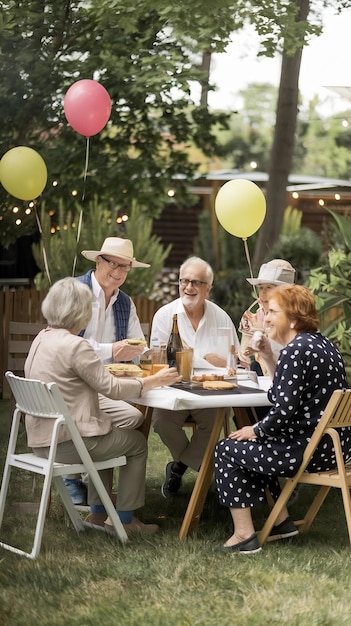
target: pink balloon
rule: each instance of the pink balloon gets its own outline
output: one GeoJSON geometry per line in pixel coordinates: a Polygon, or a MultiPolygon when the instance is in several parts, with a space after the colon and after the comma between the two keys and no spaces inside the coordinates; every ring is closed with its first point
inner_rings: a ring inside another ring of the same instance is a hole
{"type": "Polygon", "coordinates": [[[99,83],[93,80],[87,79],[76,81],[68,90],[64,99],[64,111],[67,120],[74,130],[86,137],[92,136],[100,132],[104,127],[109,119],[111,111],[111,99],[106,89],[99,83]]]}

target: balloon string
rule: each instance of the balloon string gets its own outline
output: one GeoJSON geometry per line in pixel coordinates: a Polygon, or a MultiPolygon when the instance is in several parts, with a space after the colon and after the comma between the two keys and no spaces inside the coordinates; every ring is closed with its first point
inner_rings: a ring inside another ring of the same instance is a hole
{"type": "Polygon", "coordinates": [[[89,154],[89,150],[90,144],[89,137],[87,137],[86,146],[86,156],[85,161],[84,180],[82,197],[82,201],[83,203],[85,199],[86,183],[88,170],[89,154]]]}
{"type": "MultiPolygon", "coordinates": [[[[247,238],[243,238],[244,245],[246,257],[248,263],[250,274],[251,279],[253,279],[253,275],[249,250],[247,242],[247,238]]],[[[255,284],[254,287],[254,292],[257,299],[258,296],[255,284]]]]}
{"type": "Polygon", "coordinates": [[[83,204],[85,200],[86,185],[88,169],[89,159],[89,145],[90,147],[89,136],[86,139],[86,146],[85,167],[84,171],[83,190],[81,200],[81,206],[78,224],[76,244],[76,250],[74,260],[73,262],[72,275],[74,277],[77,261],[77,256],[78,244],[80,239],[83,217],[83,204]]]}
{"type": "Polygon", "coordinates": [[[48,280],[50,285],[52,284],[49,268],[47,256],[45,246],[44,240],[43,233],[39,216],[37,211],[37,207],[35,205],[35,215],[38,227],[39,232],[41,236],[42,244],[42,251],[43,255],[44,265],[48,280]]]}

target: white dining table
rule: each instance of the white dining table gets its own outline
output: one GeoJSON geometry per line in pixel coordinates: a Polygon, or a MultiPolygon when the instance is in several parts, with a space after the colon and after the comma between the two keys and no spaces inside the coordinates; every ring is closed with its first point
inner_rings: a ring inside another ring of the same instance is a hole
{"type": "Polygon", "coordinates": [[[250,407],[261,407],[270,405],[267,395],[267,391],[271,384],[271,379],[267,377],[258,377],[257,382],[243,376],[237,380],[238,387],[236,391],[223,393],[217,392],[204,395],[191,391],[184,390],[181,385],[170,387],[156,388],[145,393],[141,397],[134,400],[134,403],[151,409],[146,419],[151,422],[152,409],[160,408],[174,411],[188,409],[190,413],[192,409],[211,408],[217,408],[212,430],[202,462],[192,492],[179,534],[180,539],[184,539],[188,534],[197,528],[211,482],[213,473],[213,464],[214,448],[220,437],[221,431],[225,423],[228,408],[237,408],[244,409],[250,407]]]}

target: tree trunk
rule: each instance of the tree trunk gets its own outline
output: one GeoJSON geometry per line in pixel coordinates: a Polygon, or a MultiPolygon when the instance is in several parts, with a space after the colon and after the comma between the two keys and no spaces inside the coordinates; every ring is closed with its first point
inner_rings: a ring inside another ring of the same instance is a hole
{"type": "Polygon", "coordinates": [[[202,54],[202,60],[200,68],[204,75],[203,79],[201,81],[201,90],[200,103],[200,107],[203,107],[207,109],[208,105],[208,100],[209,82],[211,62],[211,51],[204,51],[202,54]]]}
{"type": "MultiPolygon", "coordinates": [[[[269,169],[269,176],[266,193],[267,210],[265,219],[259,231],[255,249],[253,264],[257,269],[268,255],[269,251],[278,239],[282,227],[285,210],[288,204],[287,188],[293,155],[295,135],[298,111],[298,99],[299,93],[298,84],[303,46],[300,47],[292,57],[283,54],[274,136],[269,169]]],[[[310,7],[310,0],[295,0],[298,7],[296,21],[306,21],[310,7]]]]}

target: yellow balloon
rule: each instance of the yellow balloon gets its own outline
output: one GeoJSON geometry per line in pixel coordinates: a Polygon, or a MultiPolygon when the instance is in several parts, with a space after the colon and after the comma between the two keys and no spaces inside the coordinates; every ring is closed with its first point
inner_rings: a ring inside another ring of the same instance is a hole
{"type": "Polygon", "coordinates": [[[47,180],[47,170],[45,162],[39,154],[33,149],[23,146],[18,146],[5,153],[0,162],[0,181],[6,191],[16,198],[23,200],[32,200],[38,197],[42,192],[45,187],[47,180]]]}
{"type": "Polygon", "coordinates": [[[225,230],[235,236],[245,239],[255,233],[260,227],[264,220],[266,212],[266,203],[264,195],[260,188],[254,182],[244,179],[238,179],[227,182],[223,185],[216,196],[215,203],[215,209],[218,220],[225,230]]]}

